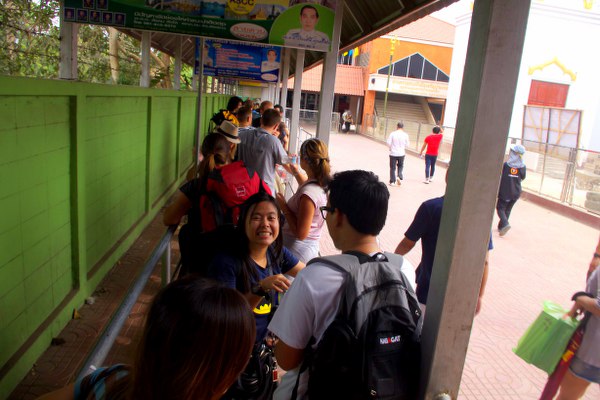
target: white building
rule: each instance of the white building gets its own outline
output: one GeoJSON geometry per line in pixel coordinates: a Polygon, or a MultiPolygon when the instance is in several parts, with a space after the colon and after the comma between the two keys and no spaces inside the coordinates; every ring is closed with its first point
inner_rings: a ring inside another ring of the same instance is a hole
{"type": "MultiPolygon", "coordinates": [[[[523,55],[520,70],[509,134],[511,138],[522,138],[570,147],[576,147],[600,152],[600,53],[597,41],[600,36],[600,0],[532,0],[523,55]]],[[[472,1],[461,1],[454,7],[457,12],[455,38],[444,125],[455,127],[466,55],[471,18],[472,1]]]]}

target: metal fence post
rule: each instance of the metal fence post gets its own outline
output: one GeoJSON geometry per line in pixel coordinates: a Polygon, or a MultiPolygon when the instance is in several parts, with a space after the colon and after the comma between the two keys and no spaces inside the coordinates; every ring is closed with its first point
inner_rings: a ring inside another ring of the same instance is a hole
{"type": "Polygon", "coordinates": [[[419,149],[419,142],[421,130],[422,123],[418,123],[418,127],[416,140],[415,145],[415,151],[418,151],[419,149]]]}
{"type": "Polygon", "coordinates": [[[162,277],[161,282],[162,288],[171,282],[171,249],[170,242],[169,244],[166,248],[162,258],[163,265],[162,266],[162,277]]]}

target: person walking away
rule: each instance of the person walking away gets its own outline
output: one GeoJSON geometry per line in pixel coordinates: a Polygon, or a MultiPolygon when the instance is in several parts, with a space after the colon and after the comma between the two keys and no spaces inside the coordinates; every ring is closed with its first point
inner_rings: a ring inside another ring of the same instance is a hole
{"type": "Polygon", "coordinates": [[[409,138],[407,133],[403,129],[404,125],[403,122],[397,122],[397,130],[391,132],[387,140],[388,147],[390,152],[389,156],[390,166],[390,178],[389,182],[390,186],[400,186],[403,179],[403,168],[405,156],[405,150],[409,143],[409,138]]]}
{"type": "Polygon", "coordinates": [[[428,184],[433,181],[435,170],[435,166],[439,152],[439,148],[443,137],[441,128],[439,126],[435,126],[432,130],[432,134],[428,135],[425,139],[419,154],[421,158],[426,148],[427,150],[425,156],[425,179],[422,183],[428,184]]]}
{"type": "Polygon", "coordinates": [[[284,245],[303,262],[305,263],[318,256],[321,231],[324,224],[324,220],[318,208],[326,205],[327,200],[325,189],[330,180],[330,168],[327,145],[316,137],[303,142],[300,149],[300,167],[306,171],[306,175],[299,173],[297,164],[290,164],[290,168],[298,183],[299,187],[295,194],[286,202],[285,198],[281,193],[277,193],[277,201],[287,219],[283,228],[284,240],[284,245]]]}
{"type": "Polygon", "coordinates": [[[502,174],[500,184],[496,208],[499,219],[498,227],[499,235],[504,236],[511,227],[509,220],[512,209],[514,205],[521,195],[522,190],[521,183],[526,177],[526,167],[522,159],[526,150],[524,146],[518,144],[511,146],[508,161],[503,164],[502,174]]]}
{"type": "MultiPolygon", "coordinates": [[[[424,315],[428,298],[430,283],[433,272],[434,257],[438,241],[438,237],[444,200],[443,196],[428,200],[422,203],[415,215],[413,221],[405,233],[405,237],[401,240],[394,252],[403,256],[413,249],[417,242],[421,239],[421,260],[416,271],[416,293],[424,315]]],[[[475,313],[478,314],[481,309],[489,268],[489,250],[493,250],[491,231],[486,255],[484,263],[484,270],[475,313]]],[[[446,181],[448,174],[448,170],[446,173],[446,181]]]]}
{"type": "Polygon", "coordinates": [[[350,110],[347,110],[342,114],[342,118],[344,126],[342,130],[342,132],[346,133],[350,130],[350,126],[353,122],[353,118],[351,113],[350,110]]]}

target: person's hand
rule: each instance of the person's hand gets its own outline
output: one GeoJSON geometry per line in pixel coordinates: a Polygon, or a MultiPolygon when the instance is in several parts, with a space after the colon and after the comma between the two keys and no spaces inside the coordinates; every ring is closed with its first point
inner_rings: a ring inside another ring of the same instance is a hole
{"type": "Polygon", "coordinates": [[[289,280],[282,274],[276,274],[278,275],[273,275],[266,278],[260,281],[259,283],[262,288],[267,291],[270,290],[274,290],[278,292],[282,293],[288,290],[291,284],[289,280]]]}
{"type": "Polygon", "coordinates": [[[295,176],[297,176],[300,172],[300,168],[298,164],[289,164],[290,172],[295,176]]]}
{"type": "Polygon", "coordinates": [[[578,304],[576,300],[572,307],[566,315],[567,316],[574,319],[578,317],[577,316],[581,314],[583,310],[582,309],[578,304]]]}
{"type": "Polygon", "coordinates": [[[420,158],[423,158],[423,154],[421,152],[419,155],[420,158]]]}
{"type": "Polygon", "coordinates": [[[287,208],[287,203],[285,198],[283,194],[281,193],[277,193],[276,196],[276,200],[280,208],[283,210],[286,208],[287,208]]]}

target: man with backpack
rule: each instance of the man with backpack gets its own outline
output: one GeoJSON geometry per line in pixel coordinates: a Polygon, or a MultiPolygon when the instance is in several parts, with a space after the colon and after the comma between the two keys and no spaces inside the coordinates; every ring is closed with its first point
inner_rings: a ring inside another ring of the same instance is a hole
{"type": "Polygon", "coordinates": [[[367,398],[412,399],[418,386],[419,363],[420,359],[417,326],[421,315],[414,291],[414,268],[400,256],[380,251],[377,236],[385,224],[389,198],[388,188],[371,172],[356,170],[336,173],[329,187],[328,204],[319,209],[325,219],[334,244],[344,254],[313,259],[297,276],[268,327],[279,339],[275,351],[278,364],[287,371],[273,399],[319,399],[324,398],[363,399],[367,398]]]}

